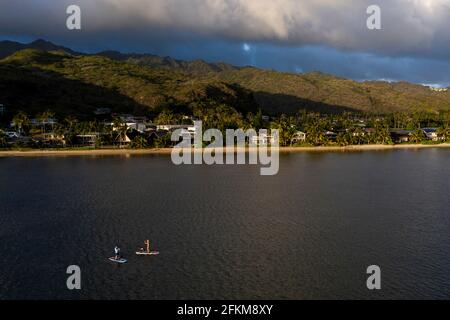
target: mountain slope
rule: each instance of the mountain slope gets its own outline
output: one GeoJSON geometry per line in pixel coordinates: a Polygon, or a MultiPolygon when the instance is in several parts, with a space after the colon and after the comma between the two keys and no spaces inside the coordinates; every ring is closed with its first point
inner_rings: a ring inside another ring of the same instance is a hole
{"type": "Polygon", "coordinates": [[[28,49],[32,49],[48,51],[64,51],[71,54],[79,54],[74,51],[68,48],[56,45],[50,42],[40,39],[27,44],[23,44],[18,42],[10,41],[0,41],[0,59],[6,58],[8,56],[18,51],[28,49]]]}
{"type": "MultiPolygon", "coordinates": [[[[301,109],[308,109],[323,112],[360,111],[365,112],[388,113],[399,111],[421,111],[434,112],[450,110],[450,92],[437,92],[423,86],[404,82],[392,83],[378,81],[358,82],[317,72],[303,74],[285,73],[248,67],[236,67],[223,63],[208,63],[202,60],[192,61],[183,61],[170,58],[143,54],[124,54],[113,51],[107,51],[94,55],[81,54],[43,40],[39,40],[29,44],[20,44],[6,41],[0,42],[0,56],[13,52],[0,62],[0,68],[9,68],[7,72],[0,72],[0,101],[14,105],[20,100],[20,106],[33,105],[38,108],[34,100],[27,99],[28,92],[20,92],[20,97],[10,94],[19,93],[14,86],[14,81],[20,81],[16,76],[13,81],[6,76],[13,69],[19,70],[21,75],[25,70],[32,75],[41,77],[32,81],[51,82],[56,78],[76,82],[84,89],[74,88],[81,95],[86,95],[83,91],[89,85],[126,98],[125,109],[140,113],[157,112],[163,108],[170,108],[179,111],[188,108],[194,103],[218,104],[223,103],[241,112],[254,111],[259,107],[268,114],[294,113],[301,109]]],[[[111,106],[115,109],[120,109],[120,105],[106,93],[106,99],[84,99],[73,94],[72,101],[79,101],[81,111],[87,104],[90,108],[111,106]]],[[[48,96],[59,101],[60,109],[64,109],[63,102],[50,92],[48,96]]],[[[41,105],[53,105],[54,101],[43,101],[41,105]]]]}
{"type": "MultiPolygon", "coordinates": [[[[200,60],[196,61],[182,61],[150,55],[134,55],[120,54],[120,60],[147,67],[179,71],[194,77],[199,77],[206,80],[234,83],[254,92],[256,100],[264,111],[275,114],[280,112],[291,113],[303,107],[324,112],[332,112],[350,110],[368,112],[386,113],[398,111],[420,111],[435,112],[441,110],[450,110],[450,91],[444,92],[435,92],[424,86],[403,82],[393,83],[378,81],[359,82],[317,72],[302,74],[286,73],[249,67],[236,67],[223,63],[208,63],[200,60]]],[[[119,56],[109,55],[113,59],[118,59],[119,56]]]]}
{"type": "Polygon", "coordinates": [[[183,73],[173,71],[143,67],[130,63],[115,61],[99,56],[77,56],[61,51],[46,51],[31,49],[24,49],[0,61],[0,99],[3,103],[33,112],[38,112],[49,108],[61,114],[76,114],[80,116],[92,116],[92,112],[99,107],[109,107],[118,112],[132,112],[138,114],[147,114],[156,113],[165,108],[177,109],[186,111],[193,103],[206,102],[212,105],[224,104],[241,112],[256,111],[257,107],[250,92],[236,86],[221,82],[202,79],[193,79],[183,73]]]}

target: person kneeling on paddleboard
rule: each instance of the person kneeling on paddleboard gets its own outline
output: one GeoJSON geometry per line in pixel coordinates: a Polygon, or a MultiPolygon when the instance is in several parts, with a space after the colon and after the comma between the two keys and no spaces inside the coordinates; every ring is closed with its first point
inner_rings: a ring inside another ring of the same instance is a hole
{"type": "Polygon", "coordinates": [[[114,249],[115,255],[115,259],[118,260],[120,259],[120,248],[117,246],[116,245],[114,249]]]}

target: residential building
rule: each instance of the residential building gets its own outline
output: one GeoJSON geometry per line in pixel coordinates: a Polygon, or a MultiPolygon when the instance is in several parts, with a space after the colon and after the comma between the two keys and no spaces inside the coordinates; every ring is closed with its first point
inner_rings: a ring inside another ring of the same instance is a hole
{"type": "Polygon", "coordinates": [[[273,135],[262,134],[258,134],[260,135],[252,136],[251,135],[250,144],[257,145],[267,145],[271,144],[275,142],[275,137],[271,136],[273,135]]]}
{"type": "Polygon", "coordinates": [[[331,131],[328,131],[324,132],[324,135],[331,141],[336,141],[337,137],[337,133],[331,131]]]}
{"type": "Polygon", "coordinates": [[[194,126],[188,125],[177,125],[163,124],[161,125],[157,125],[156,128],[158,130],[168,131],[172,131],[178,129],[187,129],[194,126]]]}
{"type": "Polygon", "coordinates": [[[389,131],[393,142],[396,143],[402,143],[409,142],[412,134],[412,132],[411,130],[393,129],[389,131]]]}
{"type": "Polygon", "coordinates": [[[97,108],[94,112],[95,115],[106,115],[111,114],[111,109],[109,108],[97,108]]]}
{"type": "Polygon", "coordinates": [[[89,134],[81,134],[76,136],[75,139],[75,145],[80,146],[92,146],[92,147],[96,146],[97,142],[99,138],[99,133],[93,133],[89,134]]]}
{"type": "Polygon", "coordinates": [[[440,139],[437,133],[437,129],[435,128],[424,128],[422,130],[428,139],[434,141],[439,141],[440,139]]]}
{"type": "Polygon", "coordinates": [[[306,133],[305,133],[301,131],[297,131],[293,136],[291,140],[292,143],[301,143],[306,141],[306,133]]]}

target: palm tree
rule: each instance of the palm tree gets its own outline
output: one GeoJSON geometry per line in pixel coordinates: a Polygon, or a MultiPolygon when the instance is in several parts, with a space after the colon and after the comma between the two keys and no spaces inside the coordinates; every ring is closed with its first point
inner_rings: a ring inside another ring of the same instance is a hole
{"type": "Polygon", "coordinates": [[[72,131],[75,127],[78,122],[78,119],[76,117],[72,116],[69,116],[64,119],[64,120],[68,127],[68,131],[72,131]]]}
{"type": "Polygon", "coordinates": [[[337,136],[336,141],[339,145],[344,146],[350,145],[352,143],[351,139],[351,135],[347,132],[340,132],[337,136]]]}
{"type": "Polygon", "coordinates": [[[141,136],[137,136],[132,140],[131,145],[131,147],[137,149],[144,149],[148,147],[148,143],[145,137],[140,135],[141,136]]]}
{"type": "Polygon", "coordinates": [[[128,129],[127,125],[123,121],[120,117],[117,117],[113,119],[113,130],[117,132],[116,140],[119,140],[119,144],[123,143],[121,141],[126,139],[126,136],[128,129]]]}
{"type": "MultiPolygon", "coordinates": [[[[46,125],[50,119],[52,119],[55,115],[56,114],[52,112],[48,110],[42,113],[37,116],[38,120],[41,122],[42,126],[42,133],[46,133],[46,125]]],[[[52,132],[53,130],[53,121],[52,123],[52,132]]]]}
{"type": "Polygon", "coordinates": [[[6,147],[7,145],[7,137],[5,133],[1,130],[0,131],[0,147],[6,147]]]}
{"type": "Polygon", "coordinates": [[[419,143],[423,141],[424,137],[424,132],[420,129],[416,129],[418,130],[413,131],[410,136],[410,141],[414,143],[419,143]]]}
{"type": "Polygon", "coordinates": [[[20,135],[22,132],[24,127],[28,126],[29,124],[29,119],[27,115],[22,111],[21,111],[17,114],[16,114],[12,120],[13,125],[18,128],[20,135]]]}
{"type": "Polygon", "coordinates": [[[440,139],[445,142],[450,138],[450,129],[449,127],[445,127],[443,126],[438,129],[436,133],[439,139],[440,139]]]}
{"type": "Polygon", "coordinates": [[[272,123],[271,128],[273,129],[277,129],[279,132],[279,139],[282,146],[287,146],[285,145],[291,144],[292,146],[292,139],[297,130],[296,128],[295,119],[292,117],[287,117],[286,115],[282,115],[278,120],[272,123]]]}
{"type": "Polygon", "coordinates": [[[374,133],[371,137],[371,142],[378,144],[392,144],[392,138],[390,133],[389,126],[387,122],[379,121],[375,121],[374,126],[375,131],[374,133]]]}
{"type": "Polygon", "coordinates": [[[328,140],[328,139],[324,132],[326,131],[329,124],[328,124],[326,120],[320,119],[312,119],[305,125],[305,130],[307,134],[307,141],[315,145],[327,144],[328,140]]]}

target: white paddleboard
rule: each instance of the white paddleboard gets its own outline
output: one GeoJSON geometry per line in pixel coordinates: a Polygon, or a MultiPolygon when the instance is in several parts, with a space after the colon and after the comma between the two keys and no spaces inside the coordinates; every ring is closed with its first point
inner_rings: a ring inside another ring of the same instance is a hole
{"type": "Polygon", "coordinates": [[[114,258],[116,257],[110,257],[109,260],[116,263],[123,264],[127,262],[127,260],[123,258],[117,259],[114,258]]]}
{"type": "Polygon", "coordinates": [[[142,252],[138,251],[137,253],[136,251],[136,255],[150,256],[153,255],[159,255],[159,252],[155,251],[149,252],[142,252]]]}

